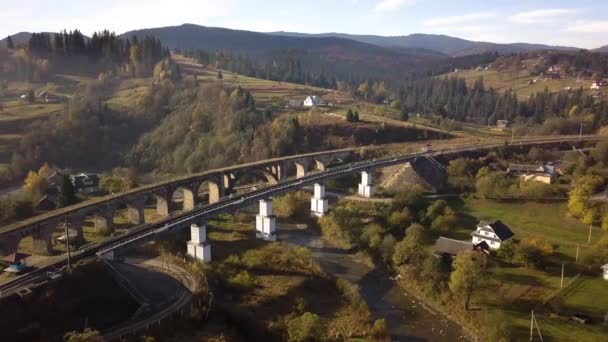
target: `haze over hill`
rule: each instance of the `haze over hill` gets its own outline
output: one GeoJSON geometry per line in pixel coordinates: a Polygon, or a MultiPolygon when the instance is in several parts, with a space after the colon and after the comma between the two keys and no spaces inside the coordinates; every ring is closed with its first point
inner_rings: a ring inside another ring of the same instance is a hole
{"type": "MultiPolygon", "coordinates": [[[[362,35],[330,32],[317,34],[281,31],[266,33],[215,27],[209,27],[191,24],[134,30],[121,34],[122,37],[152,35],[157,37],[170,48],[201,48],[215,50],[227,50],[249,54],[254,53],[259,54],[278,49],[295,49],[312,50],[334,48],[348,49],[352,51],[374,51],[374,53],[388,56],[393,52],[406,55],[432,57],[463,56],[492,52],[503,54],[541,50],[575,51],[581,49],[577,47],[551,45],[531,43],[497,43],[482,41],[474,41],[446,35],[418,33],[398,36],[362,35]]],[[[20,32],[12,36],[13,40],[16,44],[26,43],[31,35],[31,32],[20,32]]],[[[608,52],[608,46],[603,46],[592,51],[608,52]]],[[[6,46],[6,37],[0,41],[0,46],[6,46]]]]}
{"type": "Polygon", "coordinates": [[[270,33],[275,35],[295,37],[338,37],[367,43],[389,48],[420,48],[440,52],[447,55],[454,56],[462,56],[490,52],[497,52],[500,54],[507,54],[527,51],[542,50],[550,50],[573,51],[579,50],[579,48],[562,46],[552,46],[543,44],[519,43],[500,44],[498,43],[473,41],[445,35],[427,34],[419,33],[401,36],[356,35],[340,33],[332,33],[310,34],[280,31],[270,33]]]}

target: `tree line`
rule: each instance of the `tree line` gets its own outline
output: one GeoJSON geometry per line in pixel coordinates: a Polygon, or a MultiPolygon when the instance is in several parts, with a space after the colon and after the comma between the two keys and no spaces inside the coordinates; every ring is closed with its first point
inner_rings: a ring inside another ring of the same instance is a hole
{"type": "Polygon", "coordinates": [[[69,31],[65,30],[59,33],[33,33],[27,43],[22,46],[15,46],[11,39],[6,45],[10,48],[16,50],[13,60],[8,67],[9,71],[7,76],[12,76],[21,81],[43,81],[56,73],[63,72],[77,72],[96,76],[101,72],[117,73],[122,72],[127,75],[141,77],[151,75],[154,67],[160,60],[170,55],[169,50],[162,45],[159,39],[149,36],[141,38],[134,36],[130,38],[120,38],[113,32],[106,30],[94,33],[89,39],[78,30],[69,31]]]}
{"type": "Polygon", "coordinates": [[[576,89],[570,92],[560,92],[554,95],[546,89],[531,96],[527,99],[518,99],[515,93],[511,91],[500,93],[493,89],[486,89],[482,78],[478,79],[472,87],[468,87],[464,79],[453,77],[431,78],[403,82],[396,91],[396,96],[404,110],[413,113],[435,114],[443,117],[460,121],[478,122],[484,124],[494,124],[499,120],[507,120],[512,121],[518,118],[530,119],[537,123],[542,123],[546,120],[553,118],[566,118],[588,114],[593,115],[592,125],[608,123],[608,104],[604,101],[597,101],[592,97],[584,93],[582,89],[576,89]]]}

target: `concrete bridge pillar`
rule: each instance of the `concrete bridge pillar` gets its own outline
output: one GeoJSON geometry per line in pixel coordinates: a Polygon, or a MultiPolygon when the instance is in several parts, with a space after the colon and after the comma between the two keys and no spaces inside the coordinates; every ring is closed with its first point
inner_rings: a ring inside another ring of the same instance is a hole
{"type": "Polygon", "coordinates": [[[191,240],[187,242],[187,254],[196,259],[205,262],[211,262],[211,246],[207,240],[206,235],[206,226],[204,223],[200,225],[195,223],[191,225],[191,240]]]}
{"type": "Polygon", "coordinates": [[[314,186],[314,191],[313,196],[311,199],[311,213],[319,217],[324,216],[328,211],[328,201],[325,197],[325,186],[321,184],[316,183],[314,186]]]}
{"type": "Polygon", "coordinates": [[[256,237],[269,241],[276,241],[276,218],[273,214],[272,205],[272,200],[259,200],[259,206],[260,210],[258,215],[256,217],[256,237]]]}
{"type": "Polygon", "coordinates": [[[170,200],[169,195],[165,194],[155,194],[156,204],[157,202],[157,214],[160,216],[165,217],[169,215],[169,204],[170,200]]]}
{"type": "Polygon", "coordinates": [[[53,252],[52,235],[53,229],[48,227],[44,227],[32,233],[33,246],[33,250],[35,254],[40,255],[51,255],[53,252]]]}
{"type": "Polygon", "coordinates": [[[371,172],[364,171],[360,174],[362,175],[361,182],[358,186],[358,194],[363,197],[370,198],[374,195],[374,187],[372,184],[371,176],[371,172]]]}
{"type": "Polygon", "coordinates": [[[128,219],[131,224],[136,225],[140,225],[145,223],[144,204],[144,199],[137,199],[126,205],[127,209],[128,219]]]}

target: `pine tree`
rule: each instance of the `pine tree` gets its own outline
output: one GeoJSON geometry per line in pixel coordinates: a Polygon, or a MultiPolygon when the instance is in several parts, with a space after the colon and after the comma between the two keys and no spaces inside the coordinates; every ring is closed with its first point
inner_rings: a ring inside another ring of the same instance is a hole
{"type": "Polygon", "coordinates": [[[7,38],[7,48],[9,49],[13,49],[15,48],[14,43],[11,36],[9,35],[7,38]]]}
{"type": "Polygon", "coordinates": [[[61,208],[69,206],[77,203],[77,197],[76,199],[75,189],[68,175],[64,175],[59,195],[57,201],[57,208],[61,208]]]}
{"type": "Polygon", "coordinates": [[[223,75],[220,69],[217,74],[217,78],[218,80],[222,80],[223,79],[223,75]]]}

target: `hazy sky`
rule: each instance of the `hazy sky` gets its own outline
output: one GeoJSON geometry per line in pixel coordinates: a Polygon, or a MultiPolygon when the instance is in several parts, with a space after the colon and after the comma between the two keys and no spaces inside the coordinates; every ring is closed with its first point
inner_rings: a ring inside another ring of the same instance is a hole
{"type": "Polygon", "coordinates": [[[0,6],[0,37],[23,31],[54,31],[78,28],[86,34],[106,28],[119,33],[134,29],[174,25],[185,23],[269,32],[281,30],[311,33],[338,32],[361,34],[402,35],[413,33],[438,33],[470,39],[497,42],[529,42],[593,48],[608,44],[608,0],[581,0],[575,1],[553,0],[331,0],[282,1],[278,0],[36,0],[2,0],[0,6]]]}

